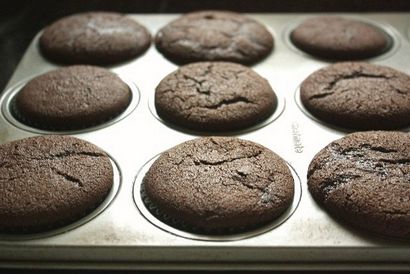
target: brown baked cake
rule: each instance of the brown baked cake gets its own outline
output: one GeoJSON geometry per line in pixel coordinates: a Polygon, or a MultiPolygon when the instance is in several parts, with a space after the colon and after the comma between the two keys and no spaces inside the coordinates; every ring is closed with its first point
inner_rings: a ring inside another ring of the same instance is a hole
{"type": "Polygon", "coordinates": [[[228,61],[246,64],[250,64],[255,63],[265,58],[273,50],[273,38],[269,31],[261,24],[250,18],[237,13],[225,11],[201,11],[186,14],[171,22],[157,32],[155,39],[155,43],[158,50],[168,59],[179,64],[183,64],[200,61],[228,61]]]}
{"type": "Polygon", "coordinates": [[[39,44],[41,52],[46,58],[56,62],[60,62],[66,64],[86,64],[103,65],[112,64],[129,60],[138,56],[147,50],[151,42],[151,37],[147,29],[134,20],[119,13],[107,12],[89,12],[68,16],[61,19],[46,27],[40,38],[39,44]]]}
{"type": "Polygon", "coordinates": [[[225,234],[234,231],[252,228],[265,224],[277,218],[289,207],[293,199],[294,189],[294,182],[291,173],[284,160],[268,149],[258,144],[252,142],[230,137],[206,137],[188,141],[176,146],[165,152],[153,163],[143,180],[143,189],[148,202],[147,208],[155,207],[161,213],[156,216],[164,222],[174,218],[178,222],[170,224],[191,232],[213,234],[221,233],[225,234]]]}
{"type": "Polygon", "coordinates": [[[76,130],[98,125],[112,119],[122,113],[127,108],[131,101],[132,95],[128,85],[123,82],[117,75],[105,69],[92,66],[71,66],[48,72],[32,79],[19,91],[14,100],[12,112],[17,119],[24,123],[37,128],[51,130],[76,130]]]}
{"type": "Polygon", "coordinates": [[[402,132],[374,131],[353,133],[331,143],[319,152],[312,161],[308,170],[308,184],[309,190],[315,200],[334,216],[362,230],[388,236],[410,239],[410,134],[402,132]]]}
{"type": "Polygon", "coordinates": [[[264,120],[274,113],[277,103],[276,95],[267,81],[252,70],[239,64],[224,62],[200,62],[183,66],[163,79],[156,88],[155,95],[155,107],[159,116],[166,121],[183,128],[205,131],[225,131],[248,128],[264,120]]]}
{"type": "Polygon", "coordinates": [[[410,125],[410,76],[404,73],[388,67],[366,63],[354,62],[345,62],[343,63],[337,63],[319,70],[311,74],[307,79],[302,82],[300,89],[300,95],[301,101],[305,108],[313,115],[319,119],[330,124],[344,128],[364,130],[375,129],[399,129],[410,125]]]}
{"type": "Polygon", "coordinates": [[[292,31],[290,38],[294,45],[303,51],[317,57],[336,60],[353,60],[369,58],[382,54],[391,48],[392,40],[389,35],[379,28],[368,23],[352,19],[334,16],[322,16],[309,18],[304,21],[292,31]]]}
{"type": "Polygon", "coordinates": [[[113,169],[108,156],[100,149],[94,145],[76,138],[67,136],[54,136],[50,135],[27,138],[0,145],[0,233],[31,233],[40,232],[63,226],[73,222],[88,214],[101,204],[111,189],[113,182],[113,169]]]}

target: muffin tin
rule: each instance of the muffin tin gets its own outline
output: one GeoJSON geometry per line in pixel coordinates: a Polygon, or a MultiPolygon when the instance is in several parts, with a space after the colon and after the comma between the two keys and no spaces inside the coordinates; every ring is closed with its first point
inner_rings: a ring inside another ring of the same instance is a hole
{"type": "MultiPolygon", "coordinates": [[[[84,219],[67,227],[40,234],[18,236],[0,235],[0,267],[21,267],[148,269],[343,269],[410,270],[410,241],[384,238],[356,230],[332,218],[316,204],[307,190],[306,179],[307,168],[314,155],[330,142],[345,135],[346,131],[327,125],[307,115],[298,102],[298,86],[312,72],[329,64],[326,60],[320,60],[299,51],[289,42],[289,32],[303,19],[320,14],[248,14],[268,27],[275,39],[275,49],[265,60],[251,67],[269,81],[279,100],[278,108],[268,120],[249,129],[219,134],[233,136],[253,141],[269,148],[286,160],[293,172],[296,191],[293,203],[290,209],[276,221],[264,227],[241,234],[215,237],[186,233],[168,226],[151,216],[141,200],[139,190],[142,177],[158,154],[180,143],[209,133],[181,130],[160,120],[153,109],[153,95],[156,85],[167,75],[178,67],[167,60],[153,46],[140,58],[107,68],[121,76],[133,90],[133,99],[125,113],[104,125],[79,131],[63,132],[91,142],[105,150],[118,168],[115,188],[102,206],[84,219]]],[[[49,134],[54,132],[35,129],[21,124],[12,117],[9,110],[11,99],[27,81],[37,75],[59,67],[43,58],[38,51],[38,34],[29,47],[1,98],[0,143],[40,134],[49,134]]],[[[340,14],[375,24],[391,36],[394,43],[390,51],[366,61],[389,66],[410,74],[408,63],[410,52],[409,36],[410,18],[408,13],[380,14],[340,14]]],[[[152,34],[179,15],[130,15],[148,28],[152,34]]]]}

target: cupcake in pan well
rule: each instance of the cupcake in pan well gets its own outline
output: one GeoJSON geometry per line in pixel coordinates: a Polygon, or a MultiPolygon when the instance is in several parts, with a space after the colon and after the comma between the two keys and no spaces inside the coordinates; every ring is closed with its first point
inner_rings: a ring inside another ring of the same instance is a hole
{"type": "Polygon", "coordinates": [[[292,203],[294,192],[294,181],[291,173],[285,162],[278,156],[267,148],[255,143],[231,137],[205,137],[188,141],[174,147],[163,153],[152,165],[143,179],[142,194],[147,207],[158,219],[172,226],[190,232],[202,234],[230,234],[249,230],[266,224],[274,220],[282,214],[292,203]]]}
{"type": "Polygon", "coordinates": [[[303,105],[311,114],[320,120],[339,127],[356,130],[397,129],[403,128],[410,125],[410,76],[395,69],[384,66],[360,62],[344,62],[337,63],[321,69],[308,76],[302,83],[300,87],[300,98],[303,105]]]}
{"type": "Polygon", "coordinates": [[[44,29],[39,41],[40,52],[48,59],[55,62],[67,64],[79,64],[108,65],[120,62],[127,61],[140,55],[148,49],[151,43],[151,36],[147,29],[132,19],[120,13],[108,12],[88,12],[68,16],[60,19],[44,29]]]}
{"type": "Polygon", "coordinates": [[[124,112],[130,103],[132,98],[132,94],[129,86],[125,83],[115,74],[106,69],[90,66],[79,65],[77,66],[71,66],[51,71],[36,77],[29,81],[17,94],[13,100],[11,108],[14,116],[23,123],[39,129],[56,131],[77,130],[99,125],[112,119],[124,112]]]}
{"type": "Polygon", "coordinates": [[[91,143],[73,137],[65,136],[50,135],[26,138],[0,145],[0,234],[21,234],[43,232],[70,224],[90,213],[100,205],[107,196],[113,186],[113,168],[109,158],[105,152],[91,143]]]}
{"type": "Polygon", "coordinates": [[[387,131],[368,131],[353,133],[331,143],[316,154],[309,166],[307,177],[309,190],[315,200],[328,212],[336,218],[362,231],[385,236],[410,239],[410,133],[387,131]]]}
{"type": "Polygon", "coordinates": [[[196,130],[204,132],[219,132],[245,129],[256,125],[268,119],[276,110],[278,101],[276,96],[268,81],[249,68],[242,65],[229,62],[199,62],[183,66],[165,77],[157,86],[155,92],[155,107],[158,114],[164,121],[185,129],[196,130]]]}
{"type": "Polygon", "coordinates": [[[179,64],[184,64],[202,61],[227,61],[245,64],[252,64],[262,60],[268,56],[273,48],[274,41],[271,34],[264,25],[251,18],[241,14],[227,11],[200,11],[185,14],[169,23],[157,32],[155,39],[156,48],[167,58],[172,61],[179,64]]]}
{"type": "Polygon", "coordinates": [[[335,16],[319,16],[306,19],[291,32],[290,39],[295,46],[303,51],[316,57],[334,60],[355,60],[371,58],[382,54],[389,50],[392,46],[392,38],[380,28],[371,24],[353,19],[346,18],[335,16]]]}

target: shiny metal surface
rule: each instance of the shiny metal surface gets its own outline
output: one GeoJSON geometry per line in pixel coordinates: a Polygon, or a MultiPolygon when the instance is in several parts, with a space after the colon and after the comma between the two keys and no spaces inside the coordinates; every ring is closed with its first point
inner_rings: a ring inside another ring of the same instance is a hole
{"type": "MultiPolygon", "coordinates": [[[[330,63],[313,58],[293,48],[287,36],[294,25],[313,14],[249,14],[254,18],[267,25],[275,37],[275,50],[263,61],[251,67],[268,80],[276,93],[283,110],[269,123],[247,130],[226,133],[262,144],[277,153],[293,167],[301,183],[299,204],[293,214],[281,224],[265,231],[227,241],[209,241],[196,237],[182,237],[148,221],[138,209],[138,195],[134,195],[134,182],[139,183],[139,172],[154,157],[163,151],[185,141],[201,135],[202,133],[181,131],[161,122],[150,109],[155,88],[161,79],[178,67],[162,57],[153,46],[140,58],[108,68],[138,86],[139,104],[126,115],[114,123],[84,131],[67,133],[94,143],[107,151],[118,166],[122,181],[117,194],[104,210],[92,219],[68,231],[35,239],[24,238],[17,241],[14,237],[0,239],[0,265],[12,267],[103,268],[132,269],[279,269],[363,269],[410,270],[410,242],[383,238],[357,231],[333,219],[315,203],[307,190],[306,173],[309,162],[318,151],[330,142],[345,135],[345,131],[327,126],[307,116],[296,103],[298,86],[312,72],[330,63]]],[[[58,67],[45,60],[39,53],[37,43],[38,35],[31,44],[13,76],[1,100],[2,112],[0,119],[0,143],[48,132],[38,132],[13,124],[7,116],[7,96],[20,87],[20,83],[34,76],[58,67]]],[[[394,43],[392,50],[368,61],[373,63],[382,64],[410,73],[408,62],[410,54],[409,32],[410,24],[410,13],[390,13],[386,14],[344,14],[350,17],[375,23],[393,37],[394,43]]],[[[147,27],[153,33],[178,15],[130,15],[147,27]]]]}

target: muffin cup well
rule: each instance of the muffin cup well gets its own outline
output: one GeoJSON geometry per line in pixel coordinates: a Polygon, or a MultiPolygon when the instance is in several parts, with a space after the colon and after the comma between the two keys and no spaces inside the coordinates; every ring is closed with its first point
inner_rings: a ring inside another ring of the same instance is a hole
{"type": "Polygon", "coordinates": [[[269,231],[281,225],[293,215],[300,202],[302,191],[301,182],[299,176],[293,167],[288,162],[287,164],[294,180],[294,194],[292,203],[279,217],[274,220],[263,225],[259,225],[250,227],[242,227],[220,230],[205,231],[195,227],[193,227],[177,219],[169,217],[158,209],[157,206],[152,203],[145,193],[143,179],[146,173],[154,162],[160,156],[157,155],[144,164],[142,168],[139,171],[134,182],[133,195],[134,201],[141,214],[153,225],[165,231],[178,236],[189,239],[207,241],[232,241],[244,239],[259,235],[269,231]]]}
{"type": "Polygon", "coordinates": [[[33,233],[8,234],[4,233],[0,233],[0,240],[11,241],[23,241],[51,237],[59,234],[66,233],[85,224],[90,221],[96,217],[109,207],[115,198],[120,188],[122,181],[122,176],[121,171],[117,162],[109,155],[108,155],[113,168],[113,184],[111,189],[108,193],[104,200],[92,211],[83,217],[62,227],[51,229],[43,232],[33,233]]]}
{"type": "Polygon", "coordinates": [[[15,107],[15,98],[18,93],[25,85],[29,80],[35,78],[33,77],[20,82],[5,91],[0,102],[3,115],[9,123],[18,128],[28,132],[43,134],[75,134],[89,132],[104,128],[112,125],[124,119],[134,111],[138,105],[140,98],[140,91],[135,83],[126,77],[119,75],[119,76],[128,86],[131,92],[131,101],[125,110],[110,118],[99,122],[93,125],[86,126],[79,129],[74,129],[66,128],[62,129],[50,128],[44,129],[37,127],[33,123],[29,122],[19,114],[15,107]]]}
{"type": "MultiPolygon", "coordinates": [[[[380,30],[385,34],[388,39],[388,44],[383,52],[378,55],[372,57],[361,59],[362,60],[366,60],[377,61],[386,59],[390,57],[396,53],[399,49],[401,45],[395,29],[391,26],[387,24],[383,24],[379,22],[365,18],[360,18],[353,16],[341,16],[341,17],[358,21],[368,24],[380,30]]],[[[282,39],[287,47],[296,53],[304,57],[320,61],[328,62],[343,61],[341,60],[335,60],[312,55],[306,52],[299,48],[292,42],[291,38],[291,34],[295,28],[305,20],[309,18],[308,17],[295,20],[289,23],[284,29],[282,35],[282,39]]]]}

